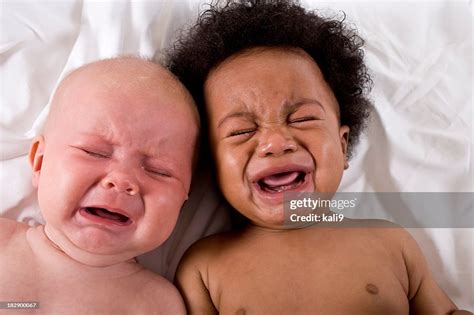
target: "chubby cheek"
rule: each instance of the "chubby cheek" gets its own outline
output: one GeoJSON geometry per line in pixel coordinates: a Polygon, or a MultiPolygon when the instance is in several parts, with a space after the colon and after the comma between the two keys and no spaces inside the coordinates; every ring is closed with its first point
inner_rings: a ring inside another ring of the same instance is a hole
{"type": "Polygon", "coordinates": [[[341,147],[336,145],[333,142],[327,141],[312,147],[311,151],[316,162],[316,172],[314,180],[316,189],[319,192],[336,192],[341,180],[344,168],[344,156],[341,147]]]}
{"type": "Polygon", "coordinates": [[[80,164],[74,163],[70,161],[53,160],[49,161],[46,157],[40,174],[38,188],[38,198],[39,204],[44,216],[48,218],[48,222],[53,221],[59,221],[62,219],[66,219],[73,215],[74,211],[78,206],[81,198],[90,186],[94,183],[93,174],[95,174],[94,170],[82,168],[80,164]]]}
{"type": "Polygon", "coordinates": [[[241,152],[237,152],[224,145],[216,146],[214,153],[214,158],[218,179],[219,186],[222,192],[228,201],[233,204],[242,197],[243,188],[242,187],[245,169],[245,155],[241,152]]]}
{"type": "Polygon", "coordinates": [[[160,196],[148,196],[144,199],[146,212],[139,225],[136,241],[139,243],[144,250],[150,250],[155,248],[162,244],[171,234],[177,222],[180,212],[185,200],[184,196],[175,190],[171,190],[163,189],[160,196]]]}

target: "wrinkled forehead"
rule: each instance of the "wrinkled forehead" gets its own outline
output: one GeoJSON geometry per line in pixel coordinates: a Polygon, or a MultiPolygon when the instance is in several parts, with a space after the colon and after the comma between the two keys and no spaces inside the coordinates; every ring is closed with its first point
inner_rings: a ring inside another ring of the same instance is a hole
{"type": "MultiPolygon", "coordinates": [[[[339,105],[333,91],[327,82],[317,62],[304,50],[296,47],[255,47],[237,53],[229,57],[210,71],[204,86],[205,97],[210,100],[214,95],[214,99],[220,99],[224,97],[228,99],[227,103],[232,103],[242,107],[242,102],[252,103],[259,99],[283,98],[283,103],[294,103],[309,98],[314,99],[323,104],[327,104],[339,115],[339,105]],[[243,87],[243,91],[236,89],[235,85],[243,87]]],[[[207,102],[208,110],[211,103],[207,102]]],[[[263,112],[265,107],[259,107],[263,112]]]]}

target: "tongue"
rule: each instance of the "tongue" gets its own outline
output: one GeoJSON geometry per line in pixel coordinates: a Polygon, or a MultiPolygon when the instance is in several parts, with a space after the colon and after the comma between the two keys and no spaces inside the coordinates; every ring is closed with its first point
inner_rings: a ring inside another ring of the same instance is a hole
{"type": "Polygon", "coordinates": [[[262,182],[266,185],[270,187],[272,187],[288,185],[294,182],[298,176],[300,172],[285,172],[287,173],[282,173],[269,176],[262,179],[262,182]]]}
{"type": "Polygon", "coordinates": [[[104,209],[99,208],[95,208],[94,211],[97,216],[107,219],[112,220],[123,222],[125,222],[129,219],[128,218],[120,214],[111,212],[104,209]]]}

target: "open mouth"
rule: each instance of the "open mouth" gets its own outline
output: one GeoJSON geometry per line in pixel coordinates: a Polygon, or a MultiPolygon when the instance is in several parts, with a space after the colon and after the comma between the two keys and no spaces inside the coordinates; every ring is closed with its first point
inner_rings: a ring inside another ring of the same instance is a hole
{"type": "Polygon", "coordinates": [[[104,208],[92,207],[86,207],[82,209],[89,215],[96,218],[97,219],[104,220],[111,223],[119,225],[128,225],[132,223],[132,220],[128,217],[127,216],[120,213],[114,212],[104,208]]]}
{"type": "Polygon", "coordinates": [[[279,193],[287,191],[296,189],[304,183],[306,177],[306,173],[302,171],[288,171],[290,172],[285,172],[273,174],[269,176],[264,177],[257,181],[259,188],[263,191],[269,193],[279,193]]]}

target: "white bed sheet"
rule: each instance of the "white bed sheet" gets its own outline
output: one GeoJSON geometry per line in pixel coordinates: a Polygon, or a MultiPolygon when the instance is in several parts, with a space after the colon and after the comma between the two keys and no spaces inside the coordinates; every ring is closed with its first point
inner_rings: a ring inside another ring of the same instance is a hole
{"type": "MultiPolygon", "coordinates": [[[[326,14],[336,14],[340,9],[346,12],[348,21],[354,24],[366,40],[367,61],[374,78],[373,98],[376,110],[367,133],[359,145],[341,184],[341,191],[474,192],[473,166],[472,93],[473,56],[472,43],[472,1],[447,1],[364,2],[318,1],[302,1],[308,8],[317,8],[326,14]]],[[[195,20],[200,4],[191,0],[168,1],[0,1],[0,122],[0,215],[31,224],[42,223],[26,157],[31,139],[40,132],[47,113],[51,95],[64,74],[87,62],[129,53],[150,57],[169,47],[178,29],[195,20]]],[[[440,285],[460,307],[474,309],[473,292],[473,229],[414,229],[410,230],[420,245],[440,285]]],[[[183,211],[172,237],[159,249],[139,258],[143,264],[171,279],[180,257],[187,247],[198,238],[226,228],[229,220],[223,204],[209,185],[209,175],[200,173],[195,177],[194,190],[183,211]]]]}

